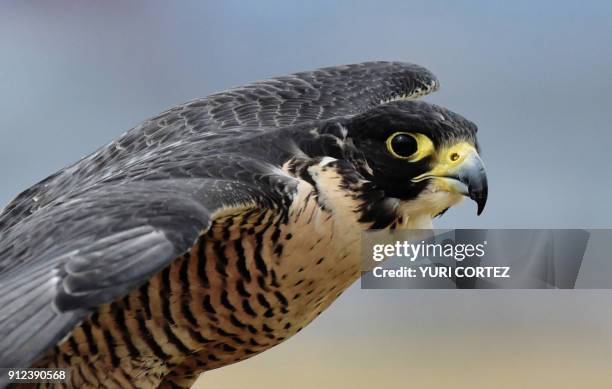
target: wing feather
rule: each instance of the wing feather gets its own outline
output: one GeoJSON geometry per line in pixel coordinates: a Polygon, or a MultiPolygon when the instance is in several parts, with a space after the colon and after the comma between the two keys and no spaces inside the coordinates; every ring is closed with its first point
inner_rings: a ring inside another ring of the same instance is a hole
{"type": "Polygon", "coordinates": [[[77,189],[91,185],[106,176],[128,168],[132,165],[170,148],[177,143],[203,141],[210,142],[221,141],[271,129],[341,116],[357,115],[377,106],[393,100],[417,98],[439,89],[439,82],[430,71],[420,66],[408,63],[379,61],[329,67],[261,81],[214,94],[179,105],[143,122],[123,135],[115,141],[73,165],[23,192],[0,213],[0,231],[10,227],[55,200],[64,193],[65,188],[77,189]]]}
{"type": "Polygon", "coordinates": [[[243,211],[249,209],[244,203],[263,205],[272,195],[242,182],[205,178],[186,180],[161,180],[107,184],[65,199],[62,203],[47,207],[6,231],[0,239],[0,263],[2,267],[0,274],[0,367],[24,367],[31,363],[47,349],[55,344],[96,305],[118,299],[144,282],[190,248],[202,233],[208,229],[216,212],[234,207],[243,211]],[[227,194],[219,197],[219,192],[227,194]]]}

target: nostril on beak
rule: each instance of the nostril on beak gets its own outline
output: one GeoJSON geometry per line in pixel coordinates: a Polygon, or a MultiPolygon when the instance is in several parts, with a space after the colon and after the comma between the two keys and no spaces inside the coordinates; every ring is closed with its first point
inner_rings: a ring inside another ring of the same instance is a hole
{"type": "Polygon", "coordinates": [[[460,157],[460,156],[457,152],[453,152],[450,156],[450,160],[454,162],[458,160],[460,157]]]}

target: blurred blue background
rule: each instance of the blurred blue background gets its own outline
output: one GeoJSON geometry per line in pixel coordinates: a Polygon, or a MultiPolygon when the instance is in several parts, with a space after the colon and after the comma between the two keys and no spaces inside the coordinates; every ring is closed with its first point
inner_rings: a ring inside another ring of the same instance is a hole
{"type": "MultiPolygon", "coordinates": [[[[509,2],[465,1],[178,1],[4,1],[0,3],[0,202],[4,204],[28,186],[107,143],[142,120],[176,104],[251,81],[317,67],[370,60],[403,60],[426,66],[441,78],[442,90],[425,99],[458,112],[480,125],[479,136],[490,179],[490,201],[483,216],[476,218],[474,203],[467,202],[439,218],[436,227],[577,228],[610,227],[612,179],[610,113],[612,102],[612,2],[517,1],[509,2]]],[[[454,363],[459,359],[477,360],[495,377],[507,374],[502,359],[519,371],[511,377],[537,377],[534,371],[547,373],[533,387],[547,387],[553,375],[562,387],[576,377],[561,367],[579,363],[577,382],[599,383],[595,361],[609,368],[612,361],[612,321],[608,292],[531,292],[361,291],[356,286],[301,335],[274,350],[234,368],[233,379],[254,385],[281,361],[309,387],[326,383],[298,368],[305,365],[332,374],[351,375],[364,358],[382,353],[411,374],[422,387],[440,387],[447,377],[468,374],[454,363]],[[416,357],[439,349],[434,365],[416,357]],[[368,353],[352,350],[357,341],[371,349],[368,353]],[[396,330],[401,332],[396,342],[384,342],[396,330]],[[323,350],[326,359],[318,363],[317,350],[323,350]],[[416,341],[431,345],[411,350],[416,341]]],[[[210,376],[232,387],[217,371],[210,376]]]]}

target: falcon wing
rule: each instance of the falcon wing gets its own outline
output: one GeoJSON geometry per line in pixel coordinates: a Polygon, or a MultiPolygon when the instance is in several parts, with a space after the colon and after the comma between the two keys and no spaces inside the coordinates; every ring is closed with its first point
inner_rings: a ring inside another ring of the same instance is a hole
{"type": "Polygon", "coordinates": [[[366,62],[356,64],[330,67],[266,80],[218,93],[177,106],[143,122],[107,146],[22,193],[0,213],[0,231],[11,226],[52,201],[66,188],[83,187],[98,179],[100,174],[109,174],[123,169],[135,159],[175,143],[188,140],[212,142],[220,139],[241,136],[247,133],[259,132],[274,128],[343,116],[356,115],[376,106],[394,100],[416,98],[439,89],[439,82],[430,71],[417,65],[399,62],[366,62]]]}
{"type": "MultiPolygon", "coordinates": [[[[247,209],[254,206],[271,208],[281,196],[290,196],[290,186],[279,183],[289,177],[269,177],[266,184],[233,180],[205,178],[193,178],[128,182],[111,182],[65,198],[39,211],[3,234],[0,239],[0,367],[24,367],[31,363],[44,351],[55,344],[96,305],[115,300],[135,288],[191,248],[199,236],[208,229],[216,212],[227,209],[247,209]]],[[[258,175],[246,170],[235,174],[258,175]]]]}
{"type": "Polygon", "coordinates": [[[399,62],[366,62],[357,64],[324,68],[258,82],[212,95],[206,99],[193,101],[192,104],[205,104],[208,108],[208,128],[213,131],[224,129],[249,127],[253,128],[278,127],[299,124],[314,120],[321,120],[339,116],[347,116],[361,113],[383,103],[396,100],[417,98],[439,89],[439,83],[433,74],[421,66],[399,62]]]}

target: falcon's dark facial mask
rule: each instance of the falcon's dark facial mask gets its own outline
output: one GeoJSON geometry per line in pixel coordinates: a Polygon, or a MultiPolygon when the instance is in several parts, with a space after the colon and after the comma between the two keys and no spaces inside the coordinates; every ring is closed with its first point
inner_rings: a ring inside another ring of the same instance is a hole
{"type": "Polygon", "coordinates": [[[423,201],[424,207],[431,208],[433,216],[459,201],[464,196],[470,197],[477,203],[479,215],[484,208],[487,199],[488,189],[484,165],[478,153],[476,138],[476,126],[459,115],[440,107],[422,102],[402,101],[378,108],[353,119],[348,125],[349,136],[368,164],[370,179],[386,192],[387,196],[407,201],[418,199],[423,201]]]}

